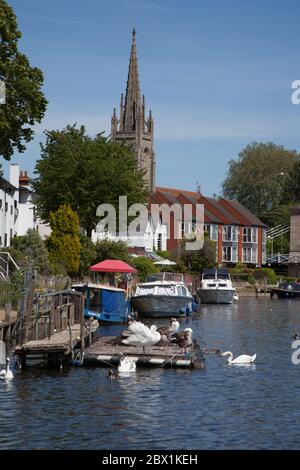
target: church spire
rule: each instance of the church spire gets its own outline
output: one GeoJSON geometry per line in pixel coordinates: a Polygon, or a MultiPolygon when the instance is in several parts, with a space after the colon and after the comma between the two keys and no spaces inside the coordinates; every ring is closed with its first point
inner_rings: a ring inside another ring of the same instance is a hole
{"type": "Polygon", "coordinates": [[[141,99],[139,78],[138,69],[137,55],[136,44],[136,32],[133,28],[132,35],[132,42],[130,58],[128,76],[125,99],[125,105],[123,121],[123,127],[124,131],[134,131],[136,126],[137,119],[140,111],[141,105],[141,99]]]}
{"type": "Polygon", "coordinates": [[[111,124],[111,140],[122,145],[126,144],[133,152],[138,168],[144,171],[144,176],[145,186],[153,192],[155,187],[155,157],[154,146],[153,119],[150,111],[148,119],[146,116],[146,111],[145,98],[141,96],[138,69],[136,42],[136,33],[133,29],[132,36],[132,41],[127,82],[125,98],[121,95],[119,120],[114,108],[111,124]]]}

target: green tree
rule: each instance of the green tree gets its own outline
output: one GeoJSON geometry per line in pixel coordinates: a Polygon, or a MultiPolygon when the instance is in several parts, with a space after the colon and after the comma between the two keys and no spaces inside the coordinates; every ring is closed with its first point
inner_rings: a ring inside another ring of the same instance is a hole
{"type": "MultiPolygon", "coordinates": [[[[215,266],[216,262],[216,242],[209,239],[205,237],[202,249],[198,250],[185,250],[185,244],[183,239],[181,251],[181,259],[187,268],[189,272],[198,274],[205,268],[211,268],[215,266]]],[[[182,266],[181,271],[183,272],[182,266]]]]}
{"type": "Polygon", "coordinates": [[[237,200],[251,211],[260,216],[274,207],[284,203],[288,203],[294,197],[287,190],[287,186],[290,184],[295,164],[299,161],[299,154],[293,150],[288,150],[281,146],[270,143],[257,143],[255,142],[243,149],[239,154],[237,160],[230,160],[228,175],[223,184],[223,195],[237,200]]]}
{"type": "Polygon", "coordinates": [[[79,217],[81,226],[85,229],[88,236],[90,236],[98,221],[96,214],[97,207],[103,203],[109,203],[114,206],[118,216],[119,195],[126,195],[128,199],[128,206],[137,203],[144,203],[147,199],[147,192],[144,186],[143,178],[144,172],[137,169],[134,157],[128,148],[109,141],[100,134],[93,139],[87,135],[84,126],[78,128],[74,125],[67,127],[61,131],[46,131],[46,144],[41,146],[42,153],[41,158],[37,163],[35,171],[36,177],[33,181],[33,188],[39,196],[37,203],[38,213],[44,221],[48,221],[50,212],[57,209],[62,204],[69,204],[79,217]]]}
{"type": "Polygon", "coordinates": [[[128,248],[127,244],[121,241],[103,240],[97,242],[94,246],[96,255],[94,261],[99,262],[103,261],[107,259],[117,259],[122,260],[126,262],[129,262],[131,258],[128,254],[128,248]]]}
{"type": "Polygon", "coordinates": [[[49,268],[49,263],[48,252],[45,243],[42,239],[37,231],[30,228],[25,235],[16,237],[12,239],[11,246],[9,250],[11,255],[15,261],[19,264],[32,264],[34,268],[38,270],[38,272],[42,273],[49,268]]]}
{"type": "Polygon", "coordinates": [[[149,257],[140,256],[140,257],[133,258],[130,264],[137,269],[139,277],[141,281],[144,281],[147,275],[154,273],[159,272],[159,270],[155,264],[153,263],[149,257]]]}
{"type": "Polygon", "coordinates": [[[47,246],[48,248],[50,261],[55,264],[62,263],[69,275],[75,275],[78,273],[80,266],[80,255],[81,247],[79,237],[79,219],[76,213],[67,205],[61,205],[57,211],[51,212],[49,218],[52,231],[51,235],[47,240],[47,246]]]}
{"type": "Polygon", "coordinates": [[[95,261],[97,256],[96,253],[96,249],[95,245],[91,240],[90,238],[85,235],[81,233],[80,233],[79,237],[81,246],[80,259],[80,267],[79,271],[80,275],[87,275],[89,272],[89,268],[95,261]]]}
{"type": "Polygon", "coordinates": [[[43,83],[43,74],[38,68],[30,66],[28,58],[18,50],[18,40],[22,37],[18,29],[16,17],[12,9],[5,0],[0,0],[0,80],[4,82],[6,90],[6,102],[0,105],[0,154],[8,161],[16,148],[20,152],[24,152],[27,147],[23,144],[29,142],[33,136],[32,126],[36,123],[40,122],[44,115],[46,108],[47,102],[41,90],[43,83]]]}
{"type": "Polygon", "coordinates": [[[167,259],[168,259],[172,256],[171,255],[170,251],[166,250],[156,250],[156,254],[161,257],[167,259]]]}

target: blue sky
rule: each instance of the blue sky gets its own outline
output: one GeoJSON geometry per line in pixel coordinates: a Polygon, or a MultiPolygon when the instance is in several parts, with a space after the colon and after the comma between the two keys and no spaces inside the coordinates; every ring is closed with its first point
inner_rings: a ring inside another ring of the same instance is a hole
{"type": "MultiPolygon", "coordinates": [[[[60,129],[69,123],[85,124],[90,135],[102,130],[110,133],[110,119],[113,107],[118,108],[121,93],[125,90],[131,41],[131,29],[136,27],[141,88],[146,97],[146,106],[153,111],[155,130],[155,147],[157,159],[157,184],[194,190],[198,181],[204,193],[208,195],[219,192],[227,171],[227,162],[249,143],[255,141],[271,141],[300,151],[300,107],[291,103],[291,82],[300,78],[299,29],[300,3],[296,0],[242,0],[118,0],[110,1],[98,0],[8,0],[16,13],[23,36],[19,48],[28,55],[31,64],[42,68],[45,78],[44,91],[49,102],[44,120],[37,126],[34,141],[29,144],[26,153],[12,159],[32,174],[39,152],[39,142],[43,140],[43,129],[60,129]]],[[[8,166],[4,164],[6,175],[8,166]]]]}

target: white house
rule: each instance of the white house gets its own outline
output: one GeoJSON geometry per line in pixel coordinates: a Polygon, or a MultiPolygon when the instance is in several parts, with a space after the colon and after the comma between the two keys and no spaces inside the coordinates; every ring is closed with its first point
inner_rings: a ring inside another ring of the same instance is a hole
{"type": "Polygon", "coordinates": [[[17,235],[17,221],[18,217],[19,195],[18,189],[12,184],[4,178],[0,176],[0,247],[8,247],[10,244],[13,237],[17,235]]]}
{"type": "Polygon", "coordinates": [[[151,252],[155,250],[167,250],[167,226],[158,221],[155,225],[150,215],[145,230],[139,235],[132,236],[115,234],[101,229],[97,229],[92,232],[92,240],[95,244],[95,242],[103,240],[122,241],[128,244],[129,247],[134,247],[143,248],[147,251],[151,252]]]}
{"type": "Polygon", "coordinates": [[[49,234],[49,228],[36,217],[35,210],[35,195],[30,186],[30,179],[27,173],[19,170],[19,165],[15,164],[10,164],[10,170],[9,181],[0,176],[0,247],[6,247],[10,246],[13,237],[18,236],[25,235],[28,229],[37,229],[43,238],[49,234]]]}

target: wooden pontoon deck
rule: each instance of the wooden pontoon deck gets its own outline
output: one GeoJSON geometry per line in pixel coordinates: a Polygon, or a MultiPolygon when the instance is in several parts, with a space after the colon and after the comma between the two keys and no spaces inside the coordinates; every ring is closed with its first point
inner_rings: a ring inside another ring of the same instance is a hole
{"type": "Polygon", "coordinates": [[[119,365],[121,354],[128,357],[137,359],[136,366],[141,367],[192,368],[205,368],[205,360],[200,349],[193,348],[187,349],[187,353],[183,353],[181,349],[176,344],[165,347],[159,346],[145,347],[145,354],[142,348],[138,347],[121,345],[114,345],[110,342],[115,337],[103,336],[85,350],[82,362],[82,366],[89,366],[110,367],[119,365]]]}

